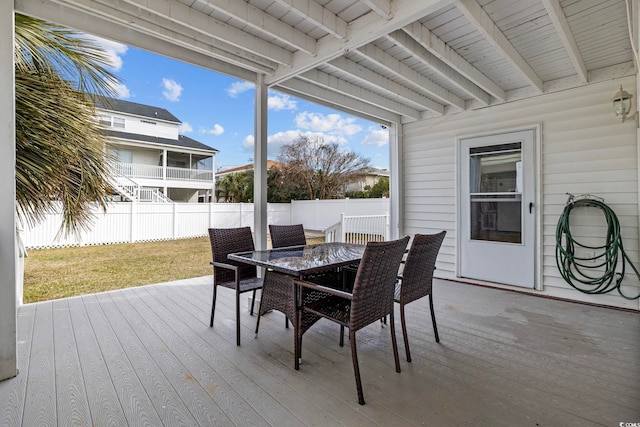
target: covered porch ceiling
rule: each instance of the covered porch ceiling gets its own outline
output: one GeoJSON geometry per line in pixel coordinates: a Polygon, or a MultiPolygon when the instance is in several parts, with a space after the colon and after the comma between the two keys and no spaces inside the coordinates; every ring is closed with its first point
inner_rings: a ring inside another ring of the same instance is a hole
{"type": "Polygon", "coordinates": [[[261,75],[268,87],[383,124],[402,123],[453,114],[636,73],[629,32],[637,23],[637,1],[611,0],[171,0],[15,0],[16,11],[178,59],[238,78],[256,82],[261,75]]]}

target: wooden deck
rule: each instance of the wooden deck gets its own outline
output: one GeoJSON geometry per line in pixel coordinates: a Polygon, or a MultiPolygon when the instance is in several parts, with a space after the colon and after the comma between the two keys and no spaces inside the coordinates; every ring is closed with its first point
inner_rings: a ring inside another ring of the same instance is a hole
{"type": "Polygon", "coordinates": [[[388,328],[373,325],[360,332],[358,342],[366,405],[358,406],[349,347],[338,347],[338,327],[321,321],[304,336],[302,369],[293,371],[292,329],[285,329],[281,313],[269,313],[263,319],[258,339],[253,338],[254,319],[243,309],[242,347],[235,347],[233,294],[222,289],[214,329],[208,328],[211,289],[210,277],[201,278],[21,306],[18,321],[19,376],[0,383],[0,426],[89,425],[208,426],[219,425],[258,426],[342,425],[355,426],[381,425],[474,426],[618,426],[620,422],[640,423],[640,314],[540,298],[504,291],[438,280],[434,288],[441,344],[434,343],[426,299],[408,306],[413,363],[406,363],[398,324],[402,374],[395,373],[388,328]]]}

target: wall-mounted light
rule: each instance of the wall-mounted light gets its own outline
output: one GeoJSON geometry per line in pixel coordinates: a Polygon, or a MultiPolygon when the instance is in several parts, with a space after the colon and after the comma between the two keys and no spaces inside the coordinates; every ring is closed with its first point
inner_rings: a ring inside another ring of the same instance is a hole
{"type": "Polygon", "coordinates": [[[620,90],[616,93],[612,99],[614,111],[617,117],[621,117],[622,122],[624,122],[631,109],[631,98],[634,96],[623,90],[622,86],[620,86],[620,90]]]}

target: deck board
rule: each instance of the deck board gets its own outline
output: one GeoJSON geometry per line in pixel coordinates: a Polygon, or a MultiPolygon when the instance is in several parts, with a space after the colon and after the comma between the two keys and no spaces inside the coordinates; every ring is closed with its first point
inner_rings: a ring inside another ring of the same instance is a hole
{"type": "Polygon", "coordinates": [[[446,281],[436,281],[434,300],[441,342],[435,342],[426,298],[406,306],[413,363],[406,363],[399,320],[396,325],[402,372],[395,373],[389,328],[374,324],[358,332],[358,348],[366,405],[358,406],[348,341],[340,349],[337,326],[321,320],[303,338],[303,362],[299,371],[293,371],[293,328],[285,329],[283,315],[275,311],[262,317],[259,338],[254,338],[255,318],[248,315],[245,295],[242,301],[242,347],[235,346],[234,293],[221,288],[214,327],[208,328],[211,294],[211,277],[199,278],[21,306],[18,315],[18,377],[0,382],[0,426],[63,425],[164,425],[346,426],[419,425],[442,426],[586,426],[609,425],[640,421],[640,314],[578,304],[446,281]]]}

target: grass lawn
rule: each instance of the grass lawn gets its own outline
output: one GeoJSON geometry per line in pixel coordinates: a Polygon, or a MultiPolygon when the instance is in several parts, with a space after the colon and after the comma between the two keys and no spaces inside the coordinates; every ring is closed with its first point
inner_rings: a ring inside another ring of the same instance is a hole
{"type": "MultiPolygon", "coordinates": [[[[203,276],[212,274],[211,262],[211,250],[208,237],[155,242],[33,250],[28,250],[28,256],[25,260],[24,287],[24,302],[29,303],[143,285],[203,276]]],[[[323,243],[324,238],[308,239],[308,243],[323,243]]]]}

